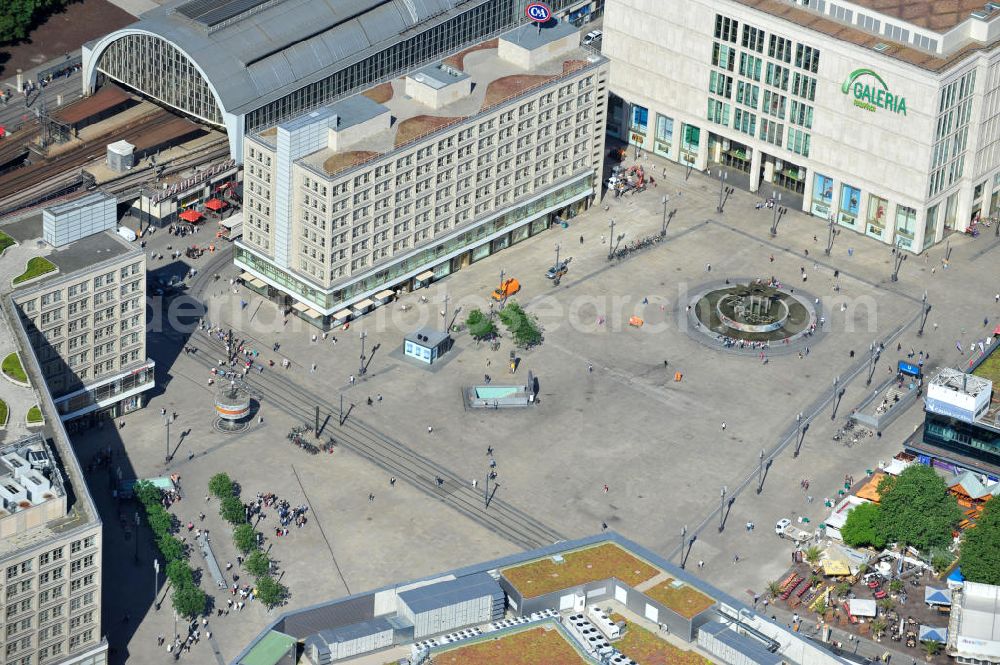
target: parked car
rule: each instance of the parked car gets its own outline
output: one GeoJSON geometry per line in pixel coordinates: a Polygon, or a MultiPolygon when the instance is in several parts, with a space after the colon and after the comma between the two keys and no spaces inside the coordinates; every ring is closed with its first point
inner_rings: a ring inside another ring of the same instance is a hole
{"type": "Polygon", "coordinates": [[[565,275],[568,270],[568,265],[571,259],[565,259],[567,260],[560,261],[558,265],[554,265],[549,268],[546,273],[546,278],[551,279],[565,275]]]}
{"type": "Polygon", "coordinates": [[[784,530],[791,524],[791,520],[787,518],[782,518],[776,523],[775,530],[776,534],[780,536],[784,535],[784,530]]]}
{"type": "Polygon", "coordinates": [[[601,30],[595,30],[586,34],[581,42],[585,45],[590,45],[598,40],[602,39],[603,33],[601,30]]]}

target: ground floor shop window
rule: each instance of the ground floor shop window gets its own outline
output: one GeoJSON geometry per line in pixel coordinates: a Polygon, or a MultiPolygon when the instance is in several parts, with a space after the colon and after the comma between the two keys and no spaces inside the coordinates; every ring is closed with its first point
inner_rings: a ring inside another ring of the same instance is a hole
{"type": "Polygon", "coordinates": [[[939,205],[935,205],[927,209],[925,224],[923,242],[923,248],[925,249],[932,245],[935,241],[936,229],[938,217],[939,205]]]}
{"type": "Polygon", "coordinates": [[[632,105],[629,127],[629,143],[641,146],[645,141],[645,137],[648,127],[648,109],[638,105],[632,105]]]}
{"type": "Polygon", "coordinates": [[[947,233],[954,230],[957,214],[958,194],[954,193],[947,198],[945,207],[944,222],[944,231],[947,233]]]}
{"type": "Polygon", "coordinates": [[[654,144],[653,149],[654,153],[664,157],[668,157],[673,144],[673,132],[674,122],[672,118],[658,114],[656,115],[656,127],[654,144]]]}
{"type": "Polygon", "coordinates": [[[624,122],[624,100],[617,95],[611,94],[609,98],[608,129],[608,134],[618,138],[622,138],[621,133],[621,129],[624,122]]]}
{"type": "Polygon", "coordinates": [[[869,199],[866,223],[866,234],[879,239],[883,239],[885,228],[885,220],[888,201],[880,197],[870,194],[869,199]]]}
{"type": "Polygon", "coordinates": [[[683,136],[681,146],[681,161],[692,164],[696,162],[700,146],[700,128],[686,123],[683,127],[683,136]]]}
{"type": "Polygon", "coordinates": [[[840,202],[839,223],[850,226],[855,226],[859,215],[861,193],[859,189],[847,184],[842,184],[840,202]]]}
{"type": "Polygon", "coordinates": [[[472,250],[472,261],[474,262],[482,259],[490,255],[490,247],[489,243],[485,243],[477,247],[472,250]]]}
{"type": "Polygon", "coordinates": [[[897,204],[896,209],[896,218],[895,222],[897,245],[904,249],[911,249],[913,244],[916,215],[916,210],[910,207],[897,204]]]}
{"type": "Polygon", "coordinates": [[[833,179],[818,173],[814,174],[811,213],[816,216],[827,218],[832,214],[833,198],[833,179]]]}
{"type": "Polygon", "coordinates": [[[511,242],[516,243],[520,241],[529,237],[530,229],[530,225],[524,225],[512,231],[511,238],[511,242]]]}

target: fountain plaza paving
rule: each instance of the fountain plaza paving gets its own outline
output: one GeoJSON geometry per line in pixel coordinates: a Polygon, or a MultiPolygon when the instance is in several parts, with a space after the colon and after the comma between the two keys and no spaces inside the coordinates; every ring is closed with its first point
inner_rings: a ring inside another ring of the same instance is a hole
{"type": "MultiPolygon", "coordinates": [[[[683,527],[698,535],[687,563],[706,562],[698,573],[737,596],[762,587],[787,567],[790,547],[770,529],[778,518],[804,516],[821,522],[823,496],[899,451],[901,442],[922,419],[916,406],[877,438],[848,449],[830,438],[852,408],[893,370],[897,344],[931,352],[926,369],[962,362],[954,344],[983,336],[983,317],[1000,317],[993,299],[998,270],[996,239],[953,237],[950,268],[942,271],[943,246],[909,258],[892,284],[889,247],[844,230],[829,257],[823,255],[824,222],[792,212],[781,222],[776,239],[769,236],[771,212],[754,210],[755,196],[737,191],[717,215],[717,182],[670,165],[655,189],[601,204],[569,223],[495,255],[371,313],[331,339],[311,341],[316,330],[295,319],[284,327],[274,306],[245,291],[226,288],[235,273],[224,249],[203,265],[191,293],[204,293],[211,323],[231,326],[276,367],[249,378],[260,389],[262,422],[237,435],[214,431],[208,368],[224,353],[202,333],[151,332],[150,341],[162,390],[118,432],[87,432],[74,439],[84,461],[111,437],[124,473],[144,477],[180,473],[186,498],[172,509],[185,523],[203,509],[220,560],[236,559],[227,529],[203,498],[210,474],[227,470],[250,496],[266,491],[311,507],[309,525],[275,539],[272,516],[260,526],[290,588],[292,608],[516,551],[523,547],[480,519],[482,506],[456,511],[455,501],[482,491],[489,445],[496,453],[499,508],[520,511],[551,538],[582,536],[607,526],[667,556],[677,556],[683,527]],[[801,285],[801,268],[829,331],[801,341],[795,352],[760,357],[728,353],[717,344],[688,335],[685,305],[704,285],[733,276],[775,276],[792,288],[801,285]],[[523,284],[517,298],[544,326],[544,344],[522,352],[514,377],[506,365],[512,345],[506,336],[496,352],[459,332],[454,348],[434,372],[411,364],[396,353],[405,334],[423,325],[440,325],[446,295],[448,316],[484,306],[502,271],[523,284]],[[325,435],[337,437],[341,395],[353,424],[397,445],[374,463],[343,447],[314,457],[289,444],[284,435],[320,405],[325,435]],[[529,369],[538,380],[538,403],[529,409],[465,410],[461,390],[491,375],[495,383],[522,383],[529,369]],[[610,218],[629,241],[660,231],[663,194],[677,211],[663,242],[613,265],[606,260],[610,218]],[[760,495],[754,493],[760,450],[777,451],[801,412],[810,425],[797,459],[789,443],[775,457],[760,495]],[[865,386],[867,348],[877,340],[887,343],[871,388],[865,386]],[[160,408],[179,413],[171,431],[176,458],[167,466],[160,408]],[[562,257],[574,257],[558,287],[544,277],[559,243],[562,257]],[[732,498],[749,476],[753,479],[732,504],[723,533],[718,531],[721,488],[732,498]],[[361,330],[372,358],[368,374],[351,385],[358,372],[361,330]],[[923,339],[915,336],[924,290],[933,308],[923,339]],[[838,376],[844,392],[835,421],[828,403],[838,376]],[[396,456],[410,466],[390,488],[396,456]],[[811,479],[812,504],[799,486],[802,478],[811,479]],[[200,348],[194,355],[180,352],[184,343],[200,348]],[[839,270],[840,293],[834,292],[833,270],[839,270]],[[627,324],[632,315],[645,320],[639,328],[627,324]]],[[[106,521],[108,588],[116,577],[141,591],[108,598],[106,623],[119,660],[143,654],[138,662],[159,662],[156,636],[173,632],[169,610],[153,611],[149,535],[141,530],[137,565],[124,518],[110,496],[107,470],[89,476],[106,521]]],[[[272,617],[255,603],[239,615],[213,619],[213,640],[196,646],[197,662],[228,662],[272,617]]],[[[150,269],[185,271],[185,267],[154,262],[150,269]]],[[[151,238],[152,247],[170,242],[162,231],[151,238]]]]}

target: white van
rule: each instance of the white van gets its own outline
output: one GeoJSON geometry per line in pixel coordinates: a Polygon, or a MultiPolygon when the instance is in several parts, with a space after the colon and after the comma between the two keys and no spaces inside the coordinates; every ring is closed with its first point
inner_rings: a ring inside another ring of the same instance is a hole
{"type": "Polygon", "coordinates": [[[127,227],[119,226],[116,233],[131,243],[137,239],[137,235],[134,231],[127,227]]]}

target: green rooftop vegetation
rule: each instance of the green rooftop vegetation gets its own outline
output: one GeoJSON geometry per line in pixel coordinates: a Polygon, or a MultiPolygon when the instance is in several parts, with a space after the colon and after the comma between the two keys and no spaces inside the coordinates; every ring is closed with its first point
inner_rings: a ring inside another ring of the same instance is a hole
{"type": "MultiPolygon", "coordinates": [[[[976,376],[992,381],[994,385],[995,390],[1000,389],[1000,351],[995,351],[988,356],[972,373],[976,376]]],[[[994,391],[994,395],[998,394],[994,391]]]]}
{"type": "Polygon", "coordinates": [[[622,615],[612,614],[611,619],[616,622],[623,621],[627,624],[627,630],[621,638],[613,644],[622,654],[635,661],[644,665],[711,665],[712,661],[692,651],[684,650],[662,639],[653,632],[637,624],[626,619],[622,615]]]}
{"type": "Polygon", "coordinates": [[[679,614],[685,618],[690,619],[713,605],[715,601],[691,586],[668,578],[664,581],[643,592],[647,596],[679,614]]]}
{"type": "Polygon", "coordinates": [[[0,426],[5,426],[7,423],[9,415],[9,410],[7,404],[0,398],[0,426]]]}
{"type": "Polygon", "coordinates": [[[26,419],[28,424],[37,424],[43,422],[44,419],[41,411],[38,405],[34,405],[28,411],[26,419]]]}
{"type": "Polygon", "coordinates": [[[579,653],[553,625],[546,625],[460,647],[434,655],[434,665],[585,665],[588,661],[584,660],[579,653]]]}
{"type": "Polygon", "coordinates": [[[614,577],[633,587],[656,576],[661,571],[612,543],[606,543],[597,546],[562,554],[560,563],[550,557],[505,569],[500,572],[525,598],[531,598],[590,582],[614,577]]]}
{"type": "Polygon", "coordinates": [[[12,352],[3,359],[2,364],[2,372],[10,378],[21,383],[27,383],[27,377],[17,352],[12,352]]]}
{"type": "Polygon", "coordinates": [[[7,234],[1,231],[0,232],[0,256],[8,248],[16,244],[13,238],[12,238],[7,234]]]}
{"type": "Polygon", "coordinates": [[[54,271],[57,269],[54,263],[43,257],[32,257],[27,264],[26,269],[23,273],[12,280],[12,284],[16,285],[54,271]]]}

